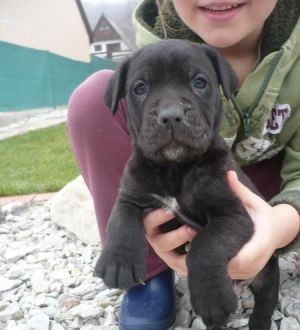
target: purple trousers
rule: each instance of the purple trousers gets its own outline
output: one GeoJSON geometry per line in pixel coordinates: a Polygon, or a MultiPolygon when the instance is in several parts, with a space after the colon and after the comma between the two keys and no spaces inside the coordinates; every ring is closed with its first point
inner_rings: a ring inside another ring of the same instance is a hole
{"type": "MultiPolygon", "coordinates": [[[[103,97],[107,83],[112,74],[110,70],[103,70],[92,75],[75,90],[71,97],[69,102],[67,124],[73,150],[80,171],[91,193],[93,199],[101,240],[105,245],[106,237],[106,227],[111,210],[116,198],[120,181],[124,166],[132,152],[131,142],[127,126],[124,99],[119,104],[119,109],[114,118],[104,102],[103,97]]],[[[281,155],[270,160],[261,162],[244,169],[265,197],[269,199],[279,191],[280,177],[281,155]]],[[[150,278],[168,268],[149,245],[146,258],[147,270],[146,278],[150,278]]]]}

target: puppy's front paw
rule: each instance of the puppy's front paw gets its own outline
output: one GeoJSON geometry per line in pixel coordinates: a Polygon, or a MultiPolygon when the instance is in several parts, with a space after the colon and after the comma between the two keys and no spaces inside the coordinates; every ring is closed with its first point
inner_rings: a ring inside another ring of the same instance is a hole
{"type": "Polygon", "coordinates": [[[202,317],[203,321],[207,327],[213,327],[211,326],[220,327],[225,326],[227,322],[230,315],[236,311],[237,305],[237,297],[232,288],[231,283],[226,283],[226,285],[221,285],[217,282],[215,287],[210,286],[211,290],[207,287],[203,290],[199,288],[197,291],[191,292],[191,302],[194,309],[196,313],[202,317]]]}
{"type": "Polygon", "coordinates": [[[127,254],[121,253],[121,249],[106,249],[104,248],[99,258],[95,267],[95,273],[98,277],[102,278],[105,284],[110,288],[119,288],[126,289],[140,283],[140,281],[144,278],[145,272],[144,256],[138,253],[131,251],[133,252],[127,254]]]}

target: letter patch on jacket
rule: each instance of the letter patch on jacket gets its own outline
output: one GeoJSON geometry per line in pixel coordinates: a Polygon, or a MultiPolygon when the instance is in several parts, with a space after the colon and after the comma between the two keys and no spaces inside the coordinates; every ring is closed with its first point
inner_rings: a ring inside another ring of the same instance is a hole
{"type": "Polygon", "coordinates": [[[291,113],[291,109],[289,104],[275,104],[272,110],[269,118],[264,129],[263,134],[264,135],[267,133],[273,134],[277,134],[281,132],[282,129],[284,124],[290,115],[291,113]]]}

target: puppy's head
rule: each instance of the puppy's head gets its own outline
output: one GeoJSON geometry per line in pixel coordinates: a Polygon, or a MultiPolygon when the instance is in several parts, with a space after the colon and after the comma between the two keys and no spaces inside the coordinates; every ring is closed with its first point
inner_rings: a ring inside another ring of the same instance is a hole
{"type": "Polygon", "coordinates": [[[141,151],[145,157],[157,163],[189,161],[200,157],[208,148],[214,136],[217,132],[222,114],[222,106],[218,85],[222,85],[225,96],[229,98],[236,86],[236,78],[232,70],[225,60],[220,56],[216,50],[210,47],[181,40],[168,40],[149,45],[138,51],[129,59],[121,64],[109,82],[105,98],[106,103],[113,113],[117,111],[119,100],[125,97],[128,123],[135,148],[141,151]]]}

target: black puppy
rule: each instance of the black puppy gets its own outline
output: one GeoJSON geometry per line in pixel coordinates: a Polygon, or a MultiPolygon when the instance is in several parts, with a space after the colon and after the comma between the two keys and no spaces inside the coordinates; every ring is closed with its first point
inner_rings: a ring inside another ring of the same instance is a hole
{"type": "MultiPolygon", "coordinates": [[[[145,275],[145,240],[142,220],[146,213],[161,206],[166,197],[176,200],[176,221],[180,221],[203,230],[191,241],[191,247],[187,255],[188,281],[192,306],[210,329],[217,329],[226,324],[230,314],[236,311],[237,297],[233,289],[233,284],[227,272],[228,263],[251,237],[254,231],[252,221],[240,201],[231,191],[226,181],[226,171],[233,168],[237,171],[241,181],[255,189],[235,164],[231,155],[223,139],[217,134],[222,114],[222,106],[219,85],[222,85],[225,97],[229,98],[236,86],[236,78],[228,64],[213,48],[179,40],[169,40],[150,45],[138,51],[129,59],[122,63],[110,81],[106,92],[106,102],[114,114],[117,110],[119,100],[125,97],[127,105],[126,112],[134,149],[134,153],[128,162],[123,175],[120,190],[109,220],[107,242],[97,263],[95,271],[108,287],[128,288],[140,282],[145,275]]],[[[277,300],[279,279],[277,258],[273,257],[252,282],[250,286],[255,296],[255,306],[250,322],[250,330],[270,330],[271,318],[277,300]]]]}

